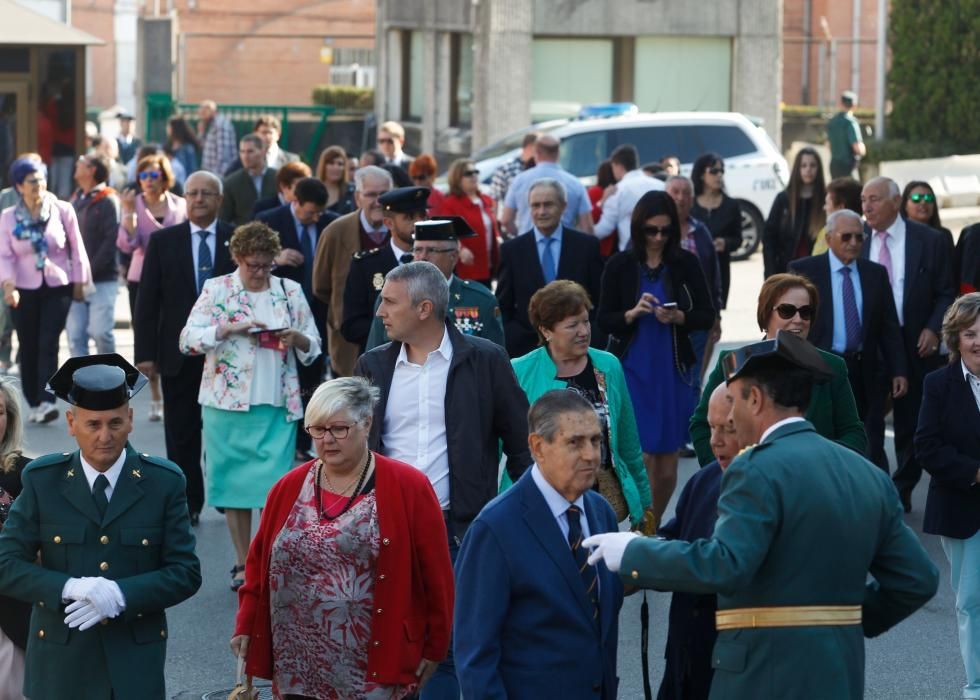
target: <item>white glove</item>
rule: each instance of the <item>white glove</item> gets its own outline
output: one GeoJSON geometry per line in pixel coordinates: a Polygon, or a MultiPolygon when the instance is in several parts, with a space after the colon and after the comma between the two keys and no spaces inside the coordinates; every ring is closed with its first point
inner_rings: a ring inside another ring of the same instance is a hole
{"type": "Polygon", "coordinates": [[[617,532],[589,536],[581,544],[593,550],[589,555],[588,564],[595,565],[599,560],[604,560],[607,568],[612,572],[616,572],[620,570],[623,557],[628,544],[635,538],[640,537],[637,533],[629,532],[617,532]]]}
{"type": "Polygon", "coordinates": [[[97,610],[93,604],[86,600],[73,601],[64,611],[68,614],[64,621],[69,628],[77,628],[81,631],[86,630],[102,621],[105,617],[97,610]]]}
{"type": "Polygon", "coordinates": [[[100,577],[70,578],[63,590],[63,598],[76,601],[66,608],[67,617],[64,622],[70,627],[78,627],[83,630],[89,628],[103,619],[116,617],[126,608],[125,599],[117,582],[100,577]]]}

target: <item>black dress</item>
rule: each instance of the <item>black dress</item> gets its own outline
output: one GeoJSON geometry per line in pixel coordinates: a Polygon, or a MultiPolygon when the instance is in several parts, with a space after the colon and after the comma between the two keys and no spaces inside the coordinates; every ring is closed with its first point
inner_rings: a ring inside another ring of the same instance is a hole
{"type": "Polygon", "coordinates": [[[706,224],[712,235],[713,240],[721,238],[725,240],[724,251],[717,254],[721,279],[723,307],[727,306],[730,284],[730,255],[742,245],[742,219],[740,206],[738,201],[723,193],[721,202],[718,207],[709,210],[704,208],[695,201],[691,209],[690,215],[706,224]]]}
{"type": "MultiPolygon", "coordinates": [[[[0,595],[0,627],[5,635],[21,650],[25,650],[26,646],[31,612],[31,604],[0,595]]],[[[0,471],[0,492],[8,494],[14,499],[21,493],[21,483],[20,474],[31,459],[22,455],[16,459],[13,468],[9,471],[0,471]]],[[[0,530],[6,517],[6,512],[0,512],[0,530]]]]}

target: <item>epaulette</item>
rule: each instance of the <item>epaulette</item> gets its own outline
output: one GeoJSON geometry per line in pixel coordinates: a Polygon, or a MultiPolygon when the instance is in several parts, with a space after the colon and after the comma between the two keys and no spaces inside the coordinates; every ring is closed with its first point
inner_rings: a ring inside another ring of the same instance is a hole
{"type": "Polygon", "coordinates": [[[496,299],[493,293],[486,286],[480,283],[473,283],[469,280],[462,280],[463,285],[472,292],[475,292],[487,297],[496,299]]]}
{"type": "Polygon", "coordinates": [[[144,462],[156,466],[164,468],[168,470],[179,474],[183,473],[177,465],[171,461],[165,458],[154,456],[144,453],[139,453],[139,458],[144,462]]]}
{"type": "Polygon", "coordinates": [[[61,453],[52,453],[38,457],[31,461],[26,465],[25,469],[35,470],[57,465],[61,465],[67,462],[71,459],[73,453],[69,452],[63,452],[61,453]]]}
{"type": "Polygon", "coordinates": [[[360,260],[369,257],[378,253],[383,249],[383,246],[366,250],[362,250],[354,252],[352,256],[352,260],[360,260]]]}

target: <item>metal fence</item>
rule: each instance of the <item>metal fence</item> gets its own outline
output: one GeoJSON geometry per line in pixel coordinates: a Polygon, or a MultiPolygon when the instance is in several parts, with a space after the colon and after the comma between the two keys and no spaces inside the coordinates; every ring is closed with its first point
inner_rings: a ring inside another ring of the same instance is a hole
{"type": "MultiPolygon", "coordinates": [[[[239,137],[253,132],[256,120],[262,116],[276,116],[283,125],[279,143],[283,149],[297,152],[306,163],[314,163],[320,141],[326,129],[329,118],[336,110],[333,106],[236,105],[218,105],[218,111],[231,120],[239,137]],[[302,143],[290,141],[291,132],[299,131],[294,127],[301,122],[306,126],[312,124],[312,135],[302,143]]],[[[161,143],[166,142],[166,124],[172,116],[183,116],[194,129],[197,124],[197,104],[179,103],[168,94],[147,94],[146,101],[146,140],[161,143]]]]}

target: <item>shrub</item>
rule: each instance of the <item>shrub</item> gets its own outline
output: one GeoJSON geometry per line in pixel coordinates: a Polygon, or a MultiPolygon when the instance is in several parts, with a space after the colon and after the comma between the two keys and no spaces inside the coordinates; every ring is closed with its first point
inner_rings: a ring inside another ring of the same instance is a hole
{"type": "Polygon", "coordinates": [[[374,105],[374,89],[339,85],[318,85],[313,88],[312,98],[314,104],[319,105],[333,106],[339,109],[372,110],[374,105]]]}

